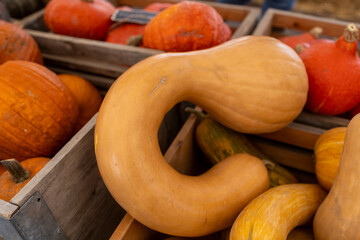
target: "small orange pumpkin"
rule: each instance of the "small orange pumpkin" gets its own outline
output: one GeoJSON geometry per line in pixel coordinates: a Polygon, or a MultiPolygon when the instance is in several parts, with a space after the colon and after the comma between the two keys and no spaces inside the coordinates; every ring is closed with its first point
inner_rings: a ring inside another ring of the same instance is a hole
{"type": "Polygon", "coordinates": [[[78,107],[75,99],[70,91],[58,77],[57,75],[41,65],[32,62],[24,61],[8,61],[0,66],[0,134],[0,159],[4,159],[15,158],[20,161],[29,158],[41,156],[53,156],[72,135],[77,121],[78,113],[78,107]]]}
{"type": "Polygon", "coordinates": [[[50,160],[49,158],[39,157],[35,157],[37,158],[32,158],[25,160],[20,163],[14,159],[4,160],[0,162],[6,167],[8,171],[4,172],[0,177],[0,199],[6,201],[10,201],[29,181],[47,164],[50,160]]]}
{"type": "Polygon", "coordinates": [[[9,60],[22,60],[31,61],[35,62],[39,64],[43,64],[43,60],[42,55],[35,40],[26,32],[20,27],[14,24],[1,20],[0,21],[0,64],[1,64],[9,60]]]}
{"type": "Polygon", "coordinates": [[[80,130],[98,111],[102,102],[102,98],[99,91],[89,82],[83,78],[75,75],[67,74],[60,74],[59,77],[70,90],[74,96],[78,104],[79,108],[79,114],[78,121],[76,127],[76,131],[80,130]]]}
{"type": "Polygon", "coordinates": [[[44,14],[44,20],[48,28],[54,33],[89,39],[101,40],[105,39],[106,35],[111,24],[111,17],[115,10],[115,7],[109,2],[105,0],[52,0],[46,6],[44,14]]]}
{"type": "Polygon", "coordinates": [[[222,18],[214,8],[204,3],[188,1],[182,1],[166,9],[153,18],[146,26],[143,37],[143,41],[144,47],[174,52],[182,52],[209,48],[229,40],[231,36],[231,30],[224,22],[222,18]]]}
{"type": "Polygon", "coordinates": [[[329,130],[323,133],[317,140],[315,144],[314,150],[316,163],[315,164],[315,170],[316,176],[321,186],[328,191],[330,190],[332,186],[337,173],[343,149],[345,137],[346,127],[337,127],[329,130]]]}

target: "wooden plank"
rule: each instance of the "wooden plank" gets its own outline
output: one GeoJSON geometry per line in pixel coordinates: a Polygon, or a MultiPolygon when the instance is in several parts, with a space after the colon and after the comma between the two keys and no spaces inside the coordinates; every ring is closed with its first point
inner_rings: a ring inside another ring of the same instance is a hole
{"type": "Polygon", "coordinates": [[[129,67],[142,60],[153,55],[164,52],[159,50],[145,48],[109,43],[102,41],[93,40],[61,35],[57,34],[33,30],[25,29],[37,42],[41,51],[48,54],[60,56],[72,56],[73,58],[77,58],[81,60],[93,60],[97,62],[103,62],[111,63],[119,67],[129,67]]]}
{"type": "Polygon", "coordinates": [[[7,219],[11,219],[9,218],[17,211],[19,207],[18,206],[13,204],[0,199],[0,217],[7,219]]]}
{"type": "MultiPolygon", "coordinates": [[[[128,69],[128,67],[118,66],[114,64],[110,64],[105,62],[98,62],[91,60],[82,59],[74,58],[70,56],[60,56],[43,53],[44,63],[46,66],[51,67],[57,68],[57,67],[70,70],[81,72],[85,72],[104,76],[109,78],[116,79],[124,72],[128,69]]],[[[106,86],[101,86],[104,87],[106,86]]]]}
{"type": "Polygon", "coordinates": [[[19,20],[16,20],[17,24],[24,27],[31,26],[31,29],[36,29],[44,31],[48,31],[46,27],[45,23],[43,20],[45,9],[42,9],[29,15],[19,20]]]}
{"type": "Polygon", "coordinates": [[[110,236],[117,225],[120,221],[124,213],[120,206],[113,200],[110,194],[107,190],[99,174],[94,152],[94,142],[93,138],[96,115],[52,158],[52,159],[10,202],[21,207],[27,199],[37,191],[40,192],[43,198],[47,203],[57,221],[66,235],[70,239],[83,239],[84,235],[88,239],[102,239],[110,236]]]}
{"type": "Polygon", "coordinates": [[[127,214],[126,214],[123,219],[114,232],[111,237],[110,240],[135,240],[156,239],[161,239],[163,238],[160,238],[166,236],[149,228],[143,225],[134,219],[131,215],[127,214]]]}
{"type": "Polygon", "coordinates": [[[294,168],[307,172],[311,173],[315,173],[313,151],[308,150],[297,147],[268,140],[254,136],[248,135],[251,140],[258,149],[275,161],[282,165],[294,168]]]}
{"type": "Polygon", "coordinates": [[[289,144],[307,149],[312,150],[314,149],[315,143],[319,136],[327,130],[299,123],[293,122],[284,128],[278,131],[272,133],[262,134],[257,135],[267,139],[270,139],[289,144]]]}
{"type": "Polygon", "coordinates": [[[262,35],[269,36],[271,35],[273,18],[274,16],[274,10],[272,9],[268,9],[263,16],[253,32],[252,35],[259,36],[264,36],[262,35]]]}
{"type": "Polygon", "coordinates": [[[349,119],[342,118],[340,117],[327,115],[323,115],[312,113],[307,111],[303,111],[296,119],[295,121],[306,124],[326,129],[330,129],[336,127],[347,127],[350,121],[349,119]]]}
{"type": "Polygon", "coordinates": [[[344,29],[350,22],[338,20],[327,18],[319,17],[311,15],[293,12],[287,11],[277,10],[273,9],[273,19],[272,26],[277,27],[285,28],[289,28],[297,30],[307,31],[316,26],[323,28],[323,35],[332,36],[337,38],[343,34],[344,29]]]}
{"type": "Polygon", "coordinates": [[[252,11],[251,10],[243,21],[242,20],[241,26],[236,29],[231,38],[231,39],[235,39],[249,34],[255,28],[257,19],[258,18],[260,14],[260,10],[257,11],[255,10],[252,11]]]}

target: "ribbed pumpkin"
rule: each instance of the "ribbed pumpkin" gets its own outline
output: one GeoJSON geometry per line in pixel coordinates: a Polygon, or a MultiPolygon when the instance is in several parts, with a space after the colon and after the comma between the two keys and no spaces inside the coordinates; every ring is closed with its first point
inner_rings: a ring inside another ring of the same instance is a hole
{"type": "Polygon", "coordinates": [[[145,47],[166,51],[177,52],[181,52],[208,48],[215,46],[230,39],[231,35],[231,30],[224,22],[221,16],[217,13],[215,9],[208,5],[198,2],[182,1],[163,11],[153,18],[146,26],[143,38],[143,43],[145,47]]]}
{"type": "Polygon", "coordinates": [[[20,163],[13,159],[5,160],[1,162],[9,169],[5,172],[0,176],[0,199],[5,200],[3,201],[8,201],[16,195],[35,175],[50,161],[50,158],[36,157],[37,158],[32,158],[24,160],[20,163]]]}
{"type": "Polygon", "coordinates": [[[59,34],[83,38],[99,40],[104,40],[111,24],[111,17],[115,10],[115,7],[109,2],[105,0],[51,0],[47,5],[45,9],[44,18],[47,27],[53,32],[59,34]]]}
{"type": "Polygon", "coordinates": [[[354,24],[349,24],[346,28],[343,35],[337,41],[321,39],[313,40],[310,45],[304,48],[299,54],[305,64],[309,80],[309,92],[306,107],[309,111],[322,114],[337,115],[348,111],[356,106],[360,101],[360,60],[357,54],[357,41],[359,37],[359,32],[357,28],[354,24]]]}
{"type": "Polygon", "coordinates": [[[59,77],[65,84],[74,96],[76,100],[79,107],[79,115],[76,127],[76,131],[80,130],[98,111],[100,107],[102,100],[100,93],[90,82],[83,78],[75,75],[67,74],[60,74],[59,77]]]}
{"type": "Polygon", "coordinates": [[[323,30],[319,27],[315,27],[311,29],[311,30],[301,34],[291,36],[287,36],[281,37],[278,39],[292,48],[294,48],[299,44],[306,43],[318,38],[321,34],[323,30]]]}
{"type": "Polygon", "coordinates": [[[360,239],[360,233],[359,229],[360,223],[360,189],[359,185],[360,179],[360,123],[360,114],[357,114],[350,122],[346,131],[343,151],[336,177],[330,191],[316,213],[313,224],[315,239],[318,240],[351,240],[360,239]]]}
{"type": "Polygon", "coordinates": [[[19,60],[32,61],[41,64],[43,64],[42,56],[37,44],[33,38],[20,27],[14,24],[0,20],[0,64],[1,64],[9,60],[19,60]]]}
{"type": "Polygon", "coordinates": [[[315,156],[315,170],[316,176],[321,186],[328,191],[330,190],[336,176],[338,169],[343,149],[345,137],[346,127],[337,127],[329,130],[322,134],[317,140],[315,144],[314,150],[315,156]]]}
{"type": "Polygon", "coordinates": [[[101,175],[109,191],[117,202],[132,216],[141,223],[155,230],[176,236],[202,236],[231,226],[241,209],[254,197],[269,187],[269,179],[265,166],[258,158],[245,154],[236,154],[222,161],[200,176],[186,176],[175,171],[165,160],[160,150],[158,139],[158,129],[166,113],[176,104],[183,101],[189,101],[203,109],[221,124],[239,132],[252,133],[262,133],[276,131],[288,125],[300,114],[306,101],[308,82],[305,67],[295,51],[275,38],[264,36],[248,36],[232,40],[218,46],[203,50],[183,53],[162,53],[148,58],[134,65],[124,73],[114,82],[104,98],[96,123],[94,139],[96,157],[101,175]]]}
{"type": "Polygon", "coordinates": [[[235,221],[231,229],[230,236],[230,240],[285,240],[290,232],[295,227],[311,221],[318,208],[326,196],[326,192],[317,184],[287,184],[270,189],[254,199],[243,209],[235,221]]]}
{"type": "Polygon", "coordinates": [[[15,158],[20,161],[29,158],[40,156],[53,156],[66,141],[72,136],[78,116],[78,107],[75,99],[71,93],[57,75],[41,65],[35,63],[24,61],[8,61],[0,66],[0,132],[0,159],[4,159],[15,158]]]}

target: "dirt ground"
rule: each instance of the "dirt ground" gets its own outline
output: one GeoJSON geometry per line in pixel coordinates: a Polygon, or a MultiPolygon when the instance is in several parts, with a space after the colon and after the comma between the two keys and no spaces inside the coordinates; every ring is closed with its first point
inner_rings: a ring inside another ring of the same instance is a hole
{"type": "MultiPolygon", "coordinates": [[[[322,0],[297,0],[297,1],[293,9],[293,11],[312,14],[318,16],[322,16],[336,19],[349,21],[351,22],[360,23],[360,0],[328,0],[330,1],[322,0]]],[[[254,0],[254,4],[262,4],[263,0],[254,0]]]]}

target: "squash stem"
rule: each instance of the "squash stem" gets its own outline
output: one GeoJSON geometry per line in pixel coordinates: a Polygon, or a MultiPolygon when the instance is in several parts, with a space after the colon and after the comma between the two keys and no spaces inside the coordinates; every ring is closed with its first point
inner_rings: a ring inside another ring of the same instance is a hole
{"type": "Polygon", "coordinates": [[[15,183],[19,183],[23,182],[30,177],[30,175],[29,171],[25,170],[19,162],[15,159],[6,159],[8,160],[4,160],[0,161],[3,166],[7,169],[12,176],[15,183]]]}
{"type": "Polygon", "coordinates": [[[201,120],[202,120],[209,117],[209,115],[204,113],[205,112],[200,111],[190,107],[186,107],[185,110],[185,112],[194,114],[201,120]]]}

